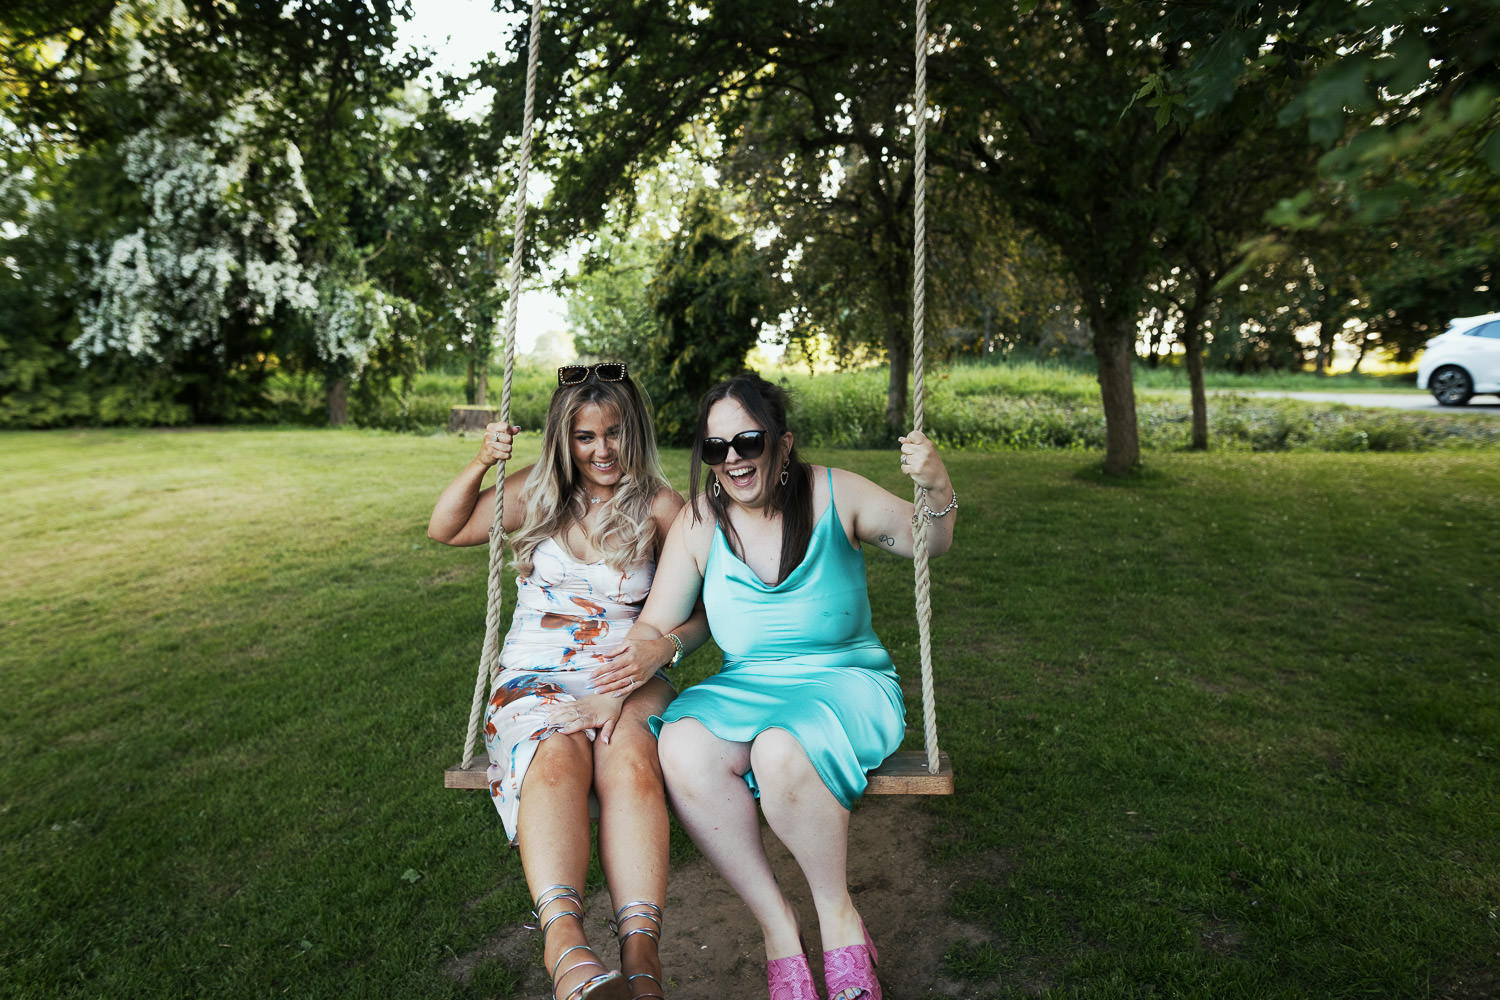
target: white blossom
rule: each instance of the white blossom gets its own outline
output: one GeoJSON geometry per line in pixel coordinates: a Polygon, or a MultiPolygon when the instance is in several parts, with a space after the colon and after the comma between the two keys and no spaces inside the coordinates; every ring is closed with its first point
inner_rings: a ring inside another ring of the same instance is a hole
{"type": "Polygon", "coordinates": [[[410,305],[351,275],[336,272],[312,258],[299,236],[316,214],[299,149],[288,141],[268,150],[258,128],[263,93],[235,103],[199,137],[172,136],[163,125],[143,131],[122,143],[124,173],[140,192],[140,227],[86,246],[82,257],[90,297],[80,308],[81,334],[71,346],[84,361],[113,352],[159,359],[190,344],[222,349],[222,332],[232,320],[264,325],[279,320],[300,320],[316,331],[314,349],[323,361],[348,361],[356,371],[365,365],[373,348],[391,336],[393,319],[410,305]]]}

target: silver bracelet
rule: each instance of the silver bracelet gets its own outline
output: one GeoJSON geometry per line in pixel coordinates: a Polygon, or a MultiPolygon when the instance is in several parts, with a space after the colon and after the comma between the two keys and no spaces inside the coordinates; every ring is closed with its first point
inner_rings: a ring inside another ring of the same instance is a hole
{"type": "Polygon", "coordinates": [[[948,505],[942,511],[934,511],[927,505],[926,500],[928,492],[927,488],[922,487],[922,499],[921,512],[927,516],[930,520],[942,518],[958,508],[956,490],[953,490],[951,499],[948,505]]]}

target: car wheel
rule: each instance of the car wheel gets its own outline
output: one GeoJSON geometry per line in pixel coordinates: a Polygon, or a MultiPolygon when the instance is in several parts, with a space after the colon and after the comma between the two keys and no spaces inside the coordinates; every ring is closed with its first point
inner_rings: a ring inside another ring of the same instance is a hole
{"type": "Polygon", "coordinates": [[[1447,406],[1460,406],[1466,404],[1473,395],[1473,381],[1464,369],[1454,366],[1443,366],[1436,370],[1429,379],[1429,388],[1438,403],[1447,406]]]}

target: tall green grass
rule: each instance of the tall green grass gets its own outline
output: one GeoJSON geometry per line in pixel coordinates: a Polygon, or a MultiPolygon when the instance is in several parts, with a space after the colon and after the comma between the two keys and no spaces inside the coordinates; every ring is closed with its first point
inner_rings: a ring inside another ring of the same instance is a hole
{"type": "MultiPolygon", "coordinates": [[[[1080,368],[1054,363],[1021,362],[1001,364],[958,364],[934,370],[927,377],[924,430],[946,447],[998,450],[1060,449],[1094,451],[1105,447],[1105,422],[1095,375],[1080,368]]],[[[1500,423],[1486,413],[1397,411],[1259,397],[1234,392],[1209,398],[1210,448],[1244,451],[1422,451],[1500,446],[1500,423]]],[[[794,423],[802,442],[822,447],[867,448],[890,444],[884,421],[888,372],[882,367],[816,376],[787,371],[776,375],[793,393],[794,423]]],[[[1191,443],[1191,409],[1187,394],[1162,386],[1137,392],[1137,418],[1142,448],[1155,451],[1183,450],[1191,443]]],[[[1220,377],[1223,387],[1247,390],[1258,383],[1220,377]]]]}
{"type": "MultiPolygon", "coordinates": [[[[1275,371],[1243,372],[1207,370],[1204,375],[1205,386],[1210,389],[1236,391],[1288,391],[1355,392],[1362,393],[1411,391],[1415,389],[1416,371],[1414,364],[1401,365],[1376,365],[1381,370],[1360,373],[1345,371],[1324,375],[1308,372],[1275,371]]],[[[1180,364],[1165,364],[1155,367],[1136,365],[1134,382],[1140,389],[1188,389],[1189,383],[1185,368],[1180,364]]]]}
{"type": "MultiPolygon", "coordinates": [[[[1251,390],[1305,388],[1369,391],[1372,386],[1391,388],[1392,378],[1367,376],[1242,376],[1218,373],[1209,382],[1217,392],[1208,404],[1212,448],[1245,451],[1427,451],[1500,445],[1500,423],[1482,412],[1407,412],[1253,397],[1251,390]]],[[[998,450],[1054,449],[1092,451],[1104,448],[1105,425],[1095,374],[1086,368],[1054,362],[1009,361],[1001,364],[961,363],[930,368],[926,383],[925,430],[946,447],[998,450]]],[[[882,448],[892,444],[884,419],[888,376],[885,367],[812,375],[792,368],[767,372],[792,390],[793,422],[803,445],[834,448],[882,448]]],[[[446,427],[450,407],[465,400],[460,376],[426,375],[404,395],[351,404],[351,420],[363,427],[428,432],[446,427]]],[[[1190,442],[1191,409],[1180,371],[1138,369],[1137,415],[1142,448],[1161,451],[1186,449],[1190,442]]],[[[512,415],[521,426],[539,427],[554,383],[553,372],[521,367],[514,381],[512,415]]],[[[278,411],[287,422],[319,425],[326,419],[321,399],[290,394],[278,411]]],[[[499,375],[492,378],[491,404],[498,405],[499,375]]]]}
{"type": "MultiPolygon", "coordinates": [[[[447,428],[451,406],[469,404],[463,375],[428,373],[417,376],[408,387],[393,387],[392,391],[366,398],[357,393],[348,401],[349,421],[357,427],[429,433],[447,428]]],[[[320,382],[303,377],[283,377],[273,382],[270,393],[274,417],[282,423],[309,426],[325,426],[329,417],[320,382]]],[[[540,426],[556,382],[556,371],[520,364],[512,374],[511,418],[525,426],[540,426]]],[[[498,409],[502,394],[502,375],[498,372],[490,374],[486,404],[498,409]]]]}
{"type": "MultiPolygon", "coordinates": [[[[1486,997],[1499,991],[1500,684],[1496,674],[1500,455],[1488,450],[1416,455],[1152,453],[1142,476],[1107,482],[1090,455],[1034,451],[948,454],[961,501],[958,544],[933,566],[940,737],[958,765],[958,795],[922,803],[937,823],[928,861],[952,886],[950,907],[989,942],[943,945],[960,997],[1486,997]]],[[[2,434],[0,574],[0,996],[17,998],[512,997],[520,974],[494,958],[461,981],[446,970],[499,927],[520,925],[529,905],[519,866],[492,815],[439,786],[438,771],[457,757],[482,631],[486,553],[431,544],[424,531],[434,493],[474,451],[474,441],[367,431],[203,431],[2,434]]],[[[906,673],[915,674],[910,563],[869,558],[876,626],[906,673]]],[[[899,487],[888,452],[816,449],[812,455],[899,487]]],[[[686,455],[670,452],[667,471],[682,485],[686,455]]]]}

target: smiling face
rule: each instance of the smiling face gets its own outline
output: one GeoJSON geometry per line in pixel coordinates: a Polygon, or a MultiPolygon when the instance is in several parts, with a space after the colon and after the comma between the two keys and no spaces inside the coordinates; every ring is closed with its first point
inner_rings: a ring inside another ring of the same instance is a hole
{"type": "Polygon", "coordinates": [[[622,476],[619,447],[621,429],[619,416],[615,408],[588,402],[578,410],[570,430],[569,444],[576,480],[581,483],[590,497],[600,498],[612,495],[622,476]]]}
{"type": "MultiPolygon", "coordinates": [[[[751,459],[744,457],[731,445],[723,462],[711,467],[726,494],[725,498],[746,508],[759,509],[768,506],[771,495],[771,488],[784,454],[783,441],[771,437],[758,457],[751,459]]],[[[766,431],[764,427],[753,418],[737,399],[731,398],[720,399],[709,410],[706,423],[707,436],[730,442],[738,435],[748,431],[766,431]]]]}

